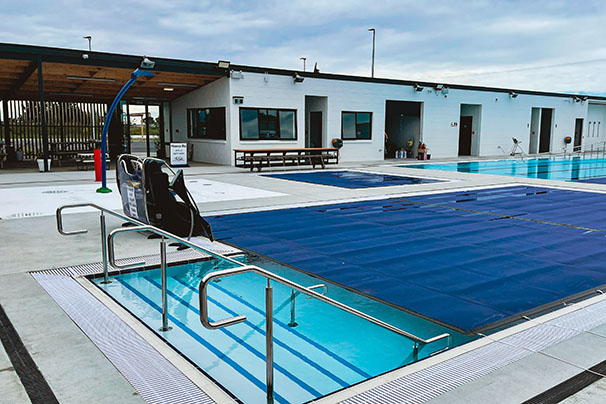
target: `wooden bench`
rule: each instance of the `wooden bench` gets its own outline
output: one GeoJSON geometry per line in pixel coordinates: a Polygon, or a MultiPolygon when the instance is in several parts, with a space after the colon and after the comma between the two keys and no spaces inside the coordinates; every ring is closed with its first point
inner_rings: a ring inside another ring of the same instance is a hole
{"type": "MultiPolygon", "coordinates": [[[[94,153],[78,153],[75,158],[76,164],[78,170],[87,170],[88,165],[94,165],[94,153]]],[[[110,154],[106,153],[106,170],[110,170],[110,160],[109,155],[110,154]]]]}
{"type": "Polygon", "coordinates": [[[252,171],[256,168],[260,172],[263,167],[275,167],[298,166],[311,165],[313,169],[317,166],[324,167],[329,164],[337,164],[339,157],[339,149],[333,148],[286,148],[282,149],[234,149],[235,163],[235,167],[248,168],[252,171]]]}

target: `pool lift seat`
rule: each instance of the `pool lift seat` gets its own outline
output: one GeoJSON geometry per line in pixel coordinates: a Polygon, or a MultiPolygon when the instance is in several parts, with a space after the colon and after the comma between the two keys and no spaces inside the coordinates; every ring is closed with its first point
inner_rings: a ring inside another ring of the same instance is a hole
{"type": "Polygon", "coordinates": [[[190,238],[200,236],[206,236],[212,243],[214,239],[211,226],[201,215],[197,206],[186,186],[182,170],[174,172],[163,160],[149,157],[142,160],[136,156],[128,155],[122,155],[118,157],[117,172],[117,179],[122,199],[124,212],[128,216],[144,223],[158,227],[177,236],[190,238]],[[161,169],[165,166],[174,174],[170,180],[168,174],[161,169]]]}
{"type": "Polygon", "coordinates": [[[519,153],[523,158],[525,154],[521,146],[521,144],[522,142],[517,139],[513,137],[512,138],[513,144],[510,152],[510,156],[515,156],[518,152],[519,149],[519,153]]]}

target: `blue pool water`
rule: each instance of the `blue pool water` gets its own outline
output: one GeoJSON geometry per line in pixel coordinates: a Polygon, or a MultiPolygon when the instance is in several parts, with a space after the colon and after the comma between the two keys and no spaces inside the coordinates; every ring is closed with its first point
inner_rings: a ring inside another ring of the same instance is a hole
{"type": "Polygon", "coordinates": [[[432,164],[406,165],[400,167],[413,168],[486,174],[521,177],[546,179],[572,181],[593,179],[594,178],[606,177],[606,159],[596,159],[575,157],[571,158],[550,159],[546,158],[542,159],[535,159],[523,160],[516,159],[493,161],[462,162],[456,163],[432,164]]]}
{"type": "Polygon", "coordinates": [[[519,320],[521,313],[528,313],[539,307],[557,307],[561,299],[606,285],[606,273],[602,264],[606,259],[606,195],[597,193],[517,186],[511,187],[357,202],[209,217],[216,237],[432,319],[465,331],[481,331],[519,320]]]}
{"type": "Polygon", "coordinates": [[[413,177],[380,174],[343,170],[337,171],[321,171],[302,173],[268,174],[262,175],[264,176],[288,180],[353,189],[364,188],[392,186],[440,182],[439,180],[413,177]]]}
{"type": "MultiPolygon", "coordinates": [[[[161,324],[161,280],[159,270],[153,269],[112,276],[112,284],[101,284],[102,277],[92,280],[100,287],[211,377],[245,403],[265,403],[265,334],[264,295],[265,279],[253,274],[242,274],[211,283],[209,287],[210,317],[213,321],[242,314],[247,316],[246,322],[218,330],[208,330],[201,325],[199,318],[198,284],[206,273],[235,265],[225,261],[211,260],[171,267],[168,271],[168,302],[169,324],[173,329],[167,332],[157,331],[161,324]]],[[[290,300],[292,290],[272,282],[274,290],[274,321],[275,389],[276,401],[280,403],[300,403],[322,396],[414,361],[412,354],[413,343],[407,339],[317,300],[300,295],[296,297],[295,315],[296,327],[291,327],[290,300]]],[[[455,345],[467,342],[470,338],[426,320],[333,285],[328,284],[327,295],[396,326],[426,338],[447,332],[452,333],[455,345]]],[[[318,284],[318,279],[271,261],[248,255],[242,261],[257,265],[306,286],[318,284]]],[[[419,359],[445,347],[446,341],[439,341],[422,348],[419,353],[419,359]]]]}

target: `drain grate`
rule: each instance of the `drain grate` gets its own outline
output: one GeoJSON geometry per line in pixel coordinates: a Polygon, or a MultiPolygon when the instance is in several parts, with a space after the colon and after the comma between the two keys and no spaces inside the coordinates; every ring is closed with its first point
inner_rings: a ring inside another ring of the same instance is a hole
{"type": "Polygon", "coordinates": [[[34,217],[43,216],[44,214],[40,212],[21,212],[13,214],[12,214],[6,217],[8,218],[12,218],[16,219],[21,218],[34,217]]]}
{"type": "Polygon", "coordinates": [[[59,194],[68,193],[68,191],[66,190],[45,190],[47,191],[42,191],[43,194],[59,194]]]}

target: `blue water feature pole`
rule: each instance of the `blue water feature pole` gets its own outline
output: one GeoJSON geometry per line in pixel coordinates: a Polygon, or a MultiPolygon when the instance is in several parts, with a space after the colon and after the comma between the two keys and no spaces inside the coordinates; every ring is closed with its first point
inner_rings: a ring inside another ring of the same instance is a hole
{"type": "Polygon", "coordinates": [[[136,70],[131,73],[131,78],[118,93],[112,103],[109,109],[103,126],[101,146],[101,158],[102,180],[102,186],[95,191],[98,193],[108,193],[113,192],[107,187],[106,180],[106,155],[107,135],[111,119],[116,108],[118,106],[121,99],[126,92],[139,77],[147,76],[148,77],[152,77],[155,75],[150,71],[137,68],[136,70]]]}

